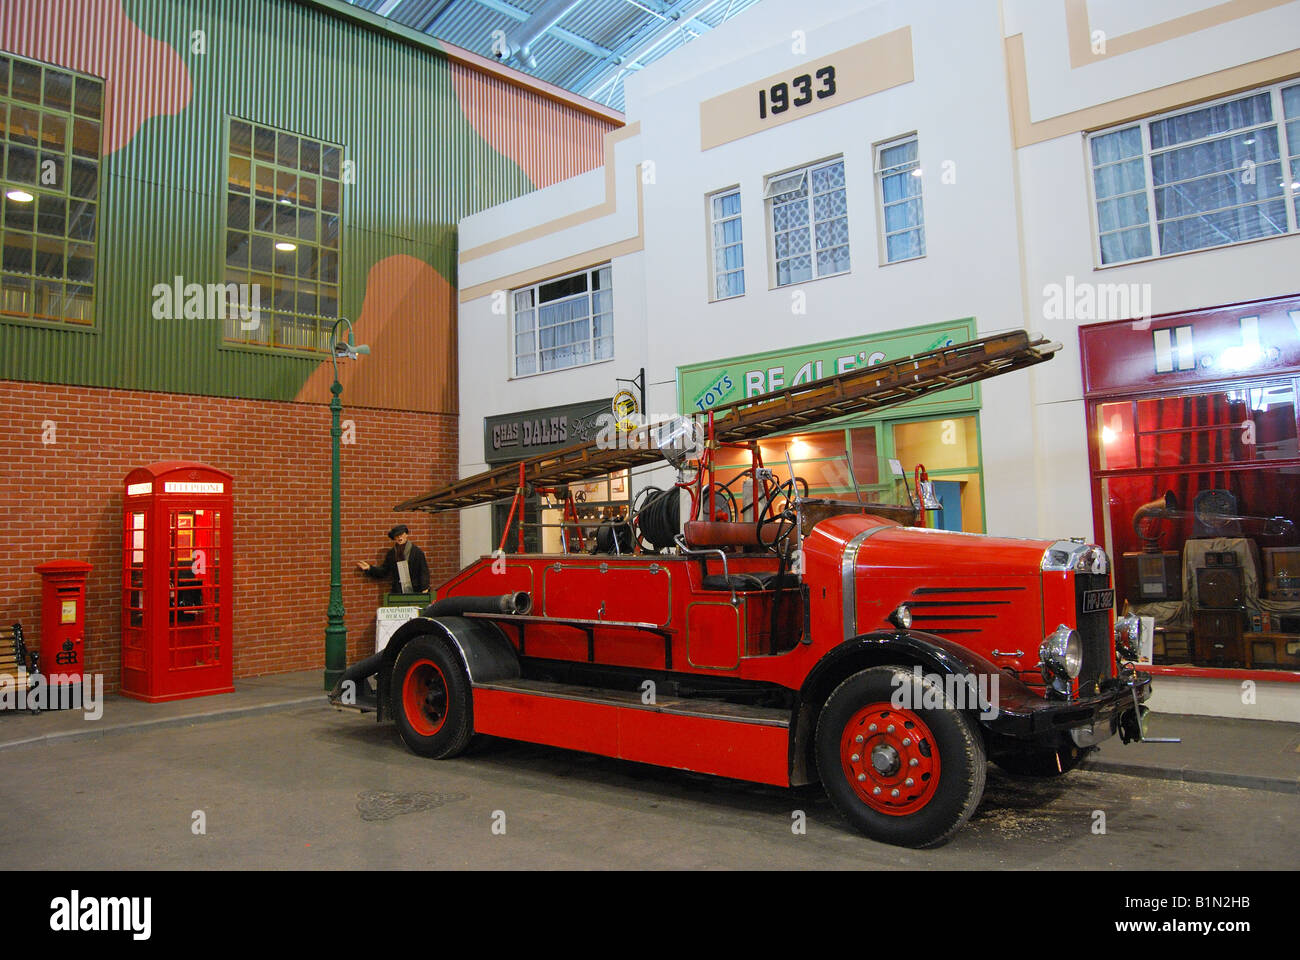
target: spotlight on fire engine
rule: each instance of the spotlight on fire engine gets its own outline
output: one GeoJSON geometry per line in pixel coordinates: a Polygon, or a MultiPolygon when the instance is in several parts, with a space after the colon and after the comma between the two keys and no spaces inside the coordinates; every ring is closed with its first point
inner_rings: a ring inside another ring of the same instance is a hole
{"type": "Polygon", "coordinates": [[[666,461],[679,471],[691,460],[699,459],[703,454],[705,442],[703,425],[693,418],[677,416],[656,424],[652,431],[654,444],[666,461]]]}
{"type": "Polygon", "coordinates": [[[910,610],[906,604],[901,604],[889,614],[888,619],[899,631],[910,629],[912,622],[912,616],[910,610]]]}
{"type": "Polygon", "coordinates": [[[1082,643],[1079,633],[1061,623],[1042,643],[1039,650],[1041,671],[1044,680],[1054,692],[1069,699],[1071,691],[1071,681],[1079,676],[1082,666],[1082,643]]]}

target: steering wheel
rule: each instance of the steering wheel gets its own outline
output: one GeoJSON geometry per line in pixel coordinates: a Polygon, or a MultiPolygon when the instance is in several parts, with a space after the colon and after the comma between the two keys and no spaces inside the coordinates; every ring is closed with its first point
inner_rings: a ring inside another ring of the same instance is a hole
{"type": "MultiPolygon", "coordinates": [[[[788,556],[790,552],[790,536],[794,531],[797,524],[797,517],[791,505],[793,489],[793,482],[788,481],[776,487],[771,496],[767,497],[758,520],[757,535],[760,543],[779,556],[788,556]],[[776,535],[770,544],[766,543],[763,536],[764,527],[771,522],[780,524],[776,535]],[[777,498],[783,496],[785,501],[783,508],[778,512],[775,508],[777,498]]],[[[806,493],[807,485],[802,478],[795,478],[802,484],[806,493]]]]}

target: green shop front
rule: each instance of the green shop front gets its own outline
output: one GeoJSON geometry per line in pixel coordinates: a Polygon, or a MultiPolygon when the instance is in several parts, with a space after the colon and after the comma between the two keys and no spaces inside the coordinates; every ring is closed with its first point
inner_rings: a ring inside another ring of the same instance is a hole
{"type": "MultiPolygon", "coordinates": [[[[797,475],[808,480],[809,496],[903,504],[913,495],[919,467],[928,475],[941,508],[927,512],[926,525],[950,530],[984,532],[984,492],[979,424],[980,384],[970,384],[876,413],[849,417],[811,430],[766,438],[759,444],[764,463],[785,475],[787,455],[797,475]]],[[[749,397],[973,339],[977,334],[973,317],[812,344],[800,345],[677,367],[678,409],[684,413],[699,413],[749,397]]],[[[725,483],[737,477],[748,458],[742,450],[719,450],[719,481],[725,483]]]]}

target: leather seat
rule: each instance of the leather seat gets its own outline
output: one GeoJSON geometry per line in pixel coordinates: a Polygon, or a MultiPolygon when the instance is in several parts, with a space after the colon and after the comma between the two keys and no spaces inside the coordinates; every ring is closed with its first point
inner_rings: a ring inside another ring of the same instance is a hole
{"type": "Polygon", "coordinates": [[[737,591],[760,591],[768,589],[764,584],[761,576],[750,574],[734,574],[727,576],[720,574],[711,574],[703,577],[702,584],[703,588],[708,590],[737,591]]]}
{"type": "Polygon", "coordinates": [[[721,574],[708,574],[702,580],[703,589],[712,590],[760,591],[782,589],[792,589],[798,586],[799,580],[797,576],[788,573],[780,575],[779,581],[777,572],[767,573],[747,573],[733,574],[725,577],[721,574]]]}

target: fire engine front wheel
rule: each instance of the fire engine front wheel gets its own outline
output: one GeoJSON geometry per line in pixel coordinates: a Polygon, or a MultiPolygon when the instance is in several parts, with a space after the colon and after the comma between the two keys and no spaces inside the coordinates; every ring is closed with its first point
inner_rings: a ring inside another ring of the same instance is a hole
{"type": "Polygon", "coordinates": [[[973,814],[983,794],[987,765],[983,740],[973,721],[949,702],[941,686],[900,667],[876,667],[851,675],[832,692],[819,716],[815,737],[816,759],[821,782],[834,807],[856,828],[874,840],[916,848],[939,846],[949,840],[973,814]]]}
{"type": "Polygon", "coordinates": [[[455,756],[464,750],[472,734],[471,692],[464,669],[453,651],[441,640],[428,636],[411,639],[399,652],[394,665],[391,690],[396,723],[403,740],[412,751],[422,756],[443,759],[455,756]]]}

